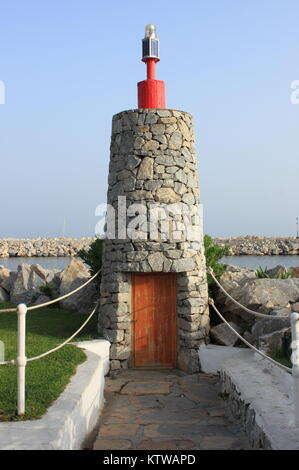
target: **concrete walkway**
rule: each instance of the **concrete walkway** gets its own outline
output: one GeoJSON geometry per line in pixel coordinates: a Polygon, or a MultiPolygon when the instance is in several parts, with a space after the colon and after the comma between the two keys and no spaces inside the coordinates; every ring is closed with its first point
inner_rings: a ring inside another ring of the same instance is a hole
{"type": "Polygon", "coordinates": [[[106,404],[100,419],[100,426],[93,450],[123,450],[134,449],[157,450],[184,450],[249,449],[249,445],[245,436],[238,425],[225,416],[225,403],[219,395],[220,390],[218,377],[205,374],[187,375],[179,371],[144,371],[130,370],[113,377],[107,377],[105,389],[106,404]]]}

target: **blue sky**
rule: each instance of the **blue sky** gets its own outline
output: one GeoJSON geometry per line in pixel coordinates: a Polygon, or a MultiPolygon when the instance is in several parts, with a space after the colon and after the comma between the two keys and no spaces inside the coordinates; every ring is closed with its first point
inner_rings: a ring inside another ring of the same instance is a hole
{"type": "Polygon", "coordinates": [[[299,213],[299,132],[299,105],[291,105],[291,82],[299,79],[298,55],[299,45],[299,0],[166,0],[143,2],[132,0],[122,1],[80,0],[2,0],[0,7],[0,78],[6,85],[6,103],[0,106],[1,208],[0,237],[59,236],[66,216],[66,236],[93,236],[96,222],[95,207],[106,200],[111,123],[112,114],[137,107],[136,82],[145,78],[145,68],[140,59],[144,25],[155,22],[161,42],[161,61],[158,65],[157,78],[165,80],[167,107],[191,112],[195,119],[201,192],[204,206],[204,232],[214,236],[233,236],[250,234],[284,236],[295,235],[295,220],[299,213]]]}

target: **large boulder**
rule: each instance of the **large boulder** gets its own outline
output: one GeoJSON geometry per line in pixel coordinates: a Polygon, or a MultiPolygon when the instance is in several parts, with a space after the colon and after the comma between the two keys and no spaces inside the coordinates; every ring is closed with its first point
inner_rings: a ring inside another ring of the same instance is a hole
{"type": "Polygon", "coordinates": [[[1,287],[0,288],[0,302],[5,302],[9,300],[9,296],[5,290],[1,287]]]}
{"type": "MultiPolygon", "coordinates": [[[[243,335],[252,343],[268,352],[274,349],[278,349],[282,346],[285,336],[290,333],[290,322],[289,315],[292,310],[299,310],[299,278],[280,279],[264,278],[256,278],[254,272],[240,268],[226,266],[225,272],[221,277],[220,282],[230,295],[242,305],[254,311],[269,315],[269,319],[263,319],[254,316],[246,312],[234,303],[218,288],[216,290],[216,303],[220,311],[225,316],[226,320],[235,322],[242,332],[243,335]],[[285,316],[285,319],[275,319],[276,315],[285,316]]],[[[270,271],[272,275],[276,275],[285,272],[283,267],[279,266],[270,271]]],[[[220,342],[212,330],[211,337],[214,342],[220,342]]]]}
{"type": "Polygon", "coordinates": [[[10,297],[11,301],[15,303],[25,302],[26,303],[31,300],[31,296],[29,299],[29,281],[31,270],[30,265],[26,264],[22,264],[18,266],[18,271],[11,288],[10,297]]]}
{"type": "MultiPolygon", "coordinates": [[[[249,269],[231,265],[224,264],[225,271],[222,275],[220,280],[221,284],[228,293],[232,292],[234,289],[238,288],[242,285],[249,279],[256,279],[255,271],[249,269]]],[[[227,297],[217,286],[216,290],[217,298],[217,303],[225,304],[227,297]]]]}
{"type": "MultiPolygon", "coordinates": [[[[73,294],[64,300],[59,303],[64,308],[68,310],[74,311],[85,314],[91,313],[92,310],[96,304],[100,294],[97,282],[92,282],[85,287],[84,287],[79,291],[77,293],[73,294]]],[[[86,282],[86,278],[78,278],[73,281],[70,287],[70,291],[71,291],[79,287],[85,282],[86,282]]]]}
{"type": "Polygon", "coordinates": [[[226,264],[224,264],[225,271],[222,275],[221,277],[221,281],[233,281],[237,283],[239,283],[248,278],[256,278],[256,275],[254,270],[247,268],[232,265],[226,264]]]}
{"type": "Polygon", "coordinates": [[[41,286],[45,285],[45,280],[43,279],[33,270],[31,265],[27,264],[22,264],[18,266],[18,270],[16,274],[12,279],[12,284],[10,292],[10,298],[11,302],[16,303],[29,303],[38,296],[40,292],[39,289],[41,286]]]}
{"type": "Polygon", "coordinates": [[[0,287],[6,291],[8,293],[10,292],[11,286],[11,282],[10,273],[9,269],[5,268],[4,266],[0,266],[0,287]]]}
{"type": "Polygon", "coordinates": [[[289,270],[292,274],[292,278],[293,277],[299,278],[299,267],[293,267],[289,268],[289,270]]]}
{"type": "Polygon", "coordinates": [[[286,315],[285,319],[275,319],[275,316],[269,315],[269,319],[260,319],[256,321],[251,330],[252,337],[253,341],[258,341],[260,337],[271,334],[276,331],[285,329],[290,327],[290,321],[288,315],[286,315]]]}
{"type": "MultiPolygon", "coordinates": [[[[90,273],[84,264],[79,259],[73,259],[71,263],[62,271],[54,270],[48,270],[37,264],[33,265],[23,264],[19,265],[17,272],[12,272],[7,277],[7,272],[3,273],[3,277],[6,283],[10,282],[10,300],[15,303],[21,302],[39,304],[49,300],[47,296],[48,292],[40,288],[46,286],[50,288],[49,294],[54,299],[66,294],[80,286],[90,278],[90,273]],[[39,297],[42,293],[43,297],[39,297]]],[[[61,307],[78,312],[87,313],[91,311],[97,300],[99,295],[97,283],[91,283],[77,293],[60,302],[61,307]]],[[[8,300],[7,292],[0,286],[2,296],[0,298],[1,301],[8,300]]],[[[0,275],[4,271],[0,269],[0,275]]]]}
{"type": "Polygon", "coordinates": [[[279,265],[275,267],[270,269],[267,269],[266,272],[270,277],[278,277],[285,274],[289,272],[289,270],[285,267],[281,265],[279,265]]]}
{"type": "MultiPolygon", "coordinates": [[[[210,332],[212,338],[214,343],[216,344],[233,347],[238,341],[239,339],[237,335],[232,331],[226,323],[222,323],[218,325],[213,327],[210,332]]],[[[241,329],[238,325],[232,322],[229,322],[230,326],[240,334],[242,330],[241,329]]]]}
{"type": "MultiPolygon", "coordinates": [[[[92,282],[76,293],[61,301],[60,304],[63,308],[81,313],[90,313],[99,297],[99,290],[97,282],[92,282]]],[[[90,277],[90,273],[84,264],[79,259],[75,259],[60,273],[60,286],[59,295],[63,295],[76,289],[86,282],[90,277]]]]}
{"type": "Polygon", "coordinates": [[[64,295],[72,290],[72,285],[76,279],[87,280],[90,276],[90,274],[83,262],[75,258],[60,274],[60,295],[64,295]]]}
{"type": "Polygon", "coordinates": [[[46,303],[50,301],[50,298],[48,296],[44,295],[39,295],[37,299],[34,301],[32,305],[40,305],[46,303]]]}
{"type": "Polygon", "coordinates": [[[51,270],[43,268],[41,265],[37,264],[33,264],[32,266],[31,264],[31,271],[36,274],[36,275],[42,279],[43,279],[45,284],[50,284],[53,279],[55,275],[55,274],[59,272],[59,270],[51,270]]]}
{"type": "Polygon", "coordinates": [[[263,351],[270,356],[273,352],[275,353],[285,351],[290,347],[291,341],[291,326],[273,332],[259,337],[255,343],[258,349],[263,351]]]}
{"type": "MultiPolygon", "coordinates": [[[[263,313],[270,313],[273,309],[289,307],[291,303],[295,303],[299,298],[299,279],[294,278],[284,279],[275,279],[264,278],[260,279],[247,279],[243,282],[231,287],[226,283],[222,283],[231,296],[240,303],[249,309],[263,313]]],[[[221,293],[217,300],[221,307],[221,312],[231,312],[247,321],[253,318],[240,307],[235,304],[221,293]]]]}

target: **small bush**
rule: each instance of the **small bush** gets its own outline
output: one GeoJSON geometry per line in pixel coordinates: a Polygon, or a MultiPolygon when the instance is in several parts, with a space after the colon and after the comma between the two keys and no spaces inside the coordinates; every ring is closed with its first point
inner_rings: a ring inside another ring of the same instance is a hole
{"type": "Polygon", "coordinates": [[[39,287],[40,292],[44,294],[44,295],[49,297],[51,299],[55,298],[53,296],[53,292],[51,287],[47,284],[43,285],[39,287]]]}
{"type": "MultiPolygon", "coordinates": [[[[224,265],[218,262],[220,259],[228,254],[229,248],[228,246],[222,247],[213,244],[213,238],[208,235],[204,235],[204,245],[206,261],[206,266],[212,268],[216,277],[218,278],[224,273],[224,265]]],[[[213,286],[215,283],[211,276],[208,273],[208,282],[209,286],[213,286]]]]}
{"type": "MultiPolygon", "coordinates": [[[[91,273],[93,276],[97,273],[102,266],[102,259],[103,243],[103,239],[99,238],[92,242],[88,249],[83,249],[79,250],[77,255],[90,267],[91,273]]],[[[95,279],[100,283],[100,275],[95,279]]]]}
{"type": "Polygon", "coordinates": [[[259,267],[255,272],[257,278],[261,278],[278,279],[287,279],[293,276],[291,272],[286,270],[283,272],[279,274],[275,275],[271,275],[268,273],[268,269],[267,267],[263,269],[260,265],[259,267]]]}
{"type": "Polygon", "coordinates": [[[292,274],[290,271],[286,271],[282,273],[277,276],[277,278],[282,279],[287,279],[294,276],[292,274]]]}
{"type": "Polygon", "coordinates": [[[264,270],[260,265],[259,267],[255,272],[255,273],[258,279],[259,278],[271,278],[271,277],[267,272],[267,266],[264,270]]]}

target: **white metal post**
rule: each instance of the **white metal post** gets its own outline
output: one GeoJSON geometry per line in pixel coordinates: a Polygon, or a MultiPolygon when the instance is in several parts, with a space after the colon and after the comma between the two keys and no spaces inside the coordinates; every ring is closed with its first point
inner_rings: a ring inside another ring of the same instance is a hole
{"type": "Polygon", "coordinates": [[[292,340],[291,344],[292,352],[292,365],[293,387],[294,411],[295,417],[294,422],[295,420],[295,427],[299,426],[299,350],[298,346],[299,336],[299,316],[297,312],[292,312],[290,316],[291,318],[291,326],[292,340]]]}
{"type": "Polygon", "coordinates": [[[24,304],[20,304],[17,306],[18,324],[18,355],[16,360],[18,371],[18,415],[21,415],[25,413],[25,370],[27,361],[26,354],[26,320],[27,306],[24,304]]]}

